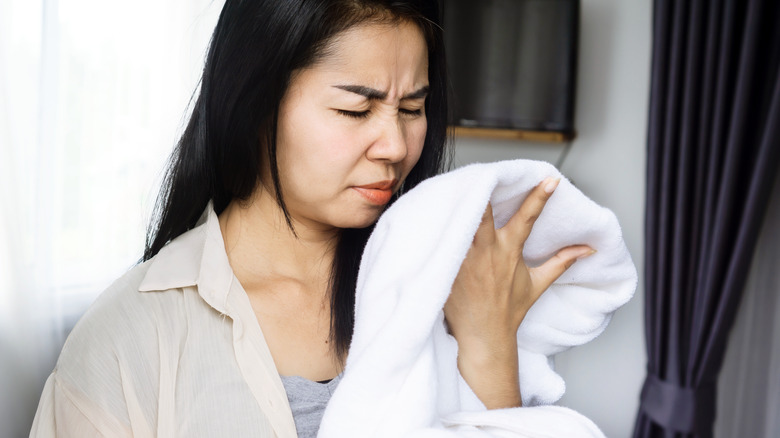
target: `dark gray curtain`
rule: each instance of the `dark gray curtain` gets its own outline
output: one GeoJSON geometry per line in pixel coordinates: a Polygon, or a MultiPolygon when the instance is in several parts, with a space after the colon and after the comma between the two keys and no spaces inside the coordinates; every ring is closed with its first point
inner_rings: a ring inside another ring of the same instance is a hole
{"type": "Polygon", "coordinates": [[[645,284],[646,304],[647,377],[642,390],[640,406],[633,437],[710,437],[716,412],[716,379],[722,365],[727,336],[733,323],[780,158],[780,3],[776,0],[654,0],[652,79],[648,133],[645,284]]]}

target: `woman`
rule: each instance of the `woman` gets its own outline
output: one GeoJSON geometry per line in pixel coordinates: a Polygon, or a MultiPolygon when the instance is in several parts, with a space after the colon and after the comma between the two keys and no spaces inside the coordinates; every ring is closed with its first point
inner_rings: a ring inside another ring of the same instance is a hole
{"type": "MultiPolygon", "coordinates": [[[[157,207],[158,219],[151,227],[143,263],[128,272],[98,299],[74,329],[45,388],[33,427],[32,436],[298,436],[315,436],[324,406],[342,371],[352,332],[355,284],[361,252],[374,223],[388,204],[423,180],[444,170],[446,155],[446,77],[442,37],[436,1],[325,0],[253,1],[227,0],[213,35],[198,96],[188,125],[174,153],[157,207]]],[[[593,252],[585,245],[567,248],[541,267],[529,270],[521,260],[522,244],[558,181],[550,180],[537,187],[507,226],[495,231],[489,207],[444,309],[449,329],[459,344],[459,371],[488,409],[520,405],[515,333],[530,305],[576,258],[593,252]]]]}

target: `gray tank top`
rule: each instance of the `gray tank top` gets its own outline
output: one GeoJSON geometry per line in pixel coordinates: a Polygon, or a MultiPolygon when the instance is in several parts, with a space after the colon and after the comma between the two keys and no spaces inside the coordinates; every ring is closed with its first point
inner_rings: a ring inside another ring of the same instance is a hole
{"type": "Polygon", "coordinates": [[[280,376],[285,388],[294,419],[297,432],[299,438],[316,438],[323,414],[326,406],[341,379],[341,374],[329,382],[321,383],[309,380],[299,376],[280,376]]]}

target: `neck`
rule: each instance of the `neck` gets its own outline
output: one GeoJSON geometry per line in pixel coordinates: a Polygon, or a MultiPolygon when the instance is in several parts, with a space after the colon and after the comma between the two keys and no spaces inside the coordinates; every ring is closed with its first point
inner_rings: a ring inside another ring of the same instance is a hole
{"type": "Polygon", "coordinates": [[[311,290],[320,293],[326,293],[336,246],[340,233],[338,228],[322,228],[308,227],[303,223],[293,221],[295,235],[288,225],[282,211],[271,194],[261,188],[256,191],[256,195],[247,202],[234,201],[218,216],[229,261],[237,278],[248,292],[254,289],[256,285],[266,284],[270,281],[290,281],[309,286],[311,290]]]}

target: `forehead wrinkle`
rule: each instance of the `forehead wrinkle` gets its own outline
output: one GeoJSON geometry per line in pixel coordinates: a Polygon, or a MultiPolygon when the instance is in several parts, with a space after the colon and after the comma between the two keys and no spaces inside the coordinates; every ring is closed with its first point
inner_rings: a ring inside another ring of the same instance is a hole
{"type": "MultiPolygon", "coordinates": [[[[367,86],[357,85],[333,85],[332,87],[353,93],[364,97],[369,100],[385,100],[388,96],[388,92],[375,89],[367,86]]],[[[418,89],[404,95],[399,100],[414,100],[426,97],[429,92],[430,87],[426,84],[418,89]]]]}

